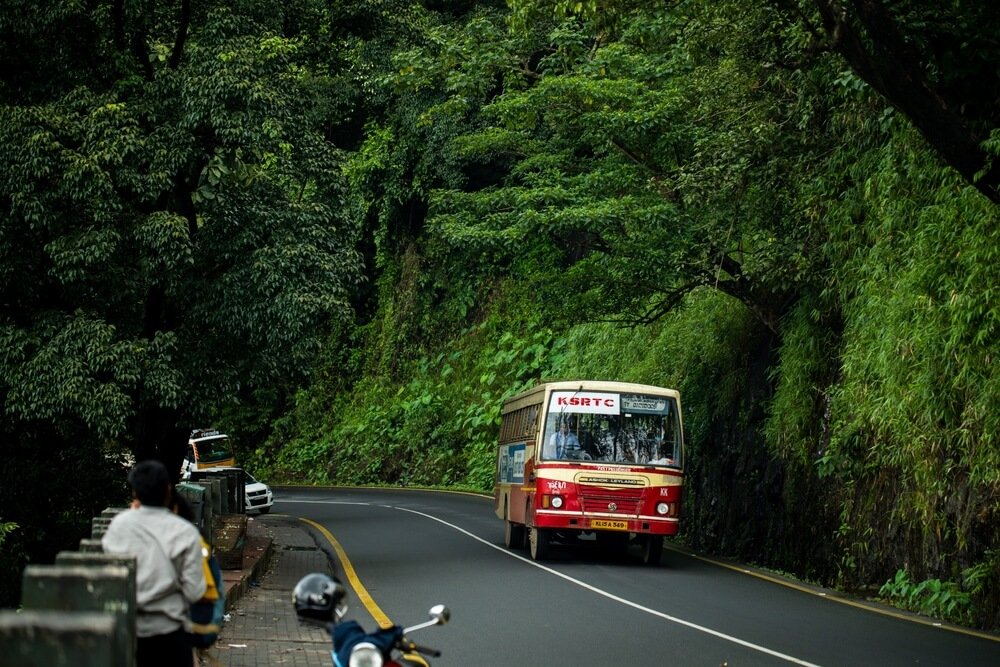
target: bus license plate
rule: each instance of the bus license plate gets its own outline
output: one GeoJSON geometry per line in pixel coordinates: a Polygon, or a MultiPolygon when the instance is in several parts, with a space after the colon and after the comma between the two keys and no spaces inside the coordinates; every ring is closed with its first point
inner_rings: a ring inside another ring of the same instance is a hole
{"type": "Polygon", "coordinates": [[[592,519],[589,526],[593,529],[615,530],[628,531],[628,522],[626,521],[596,519],[592,519]]]}

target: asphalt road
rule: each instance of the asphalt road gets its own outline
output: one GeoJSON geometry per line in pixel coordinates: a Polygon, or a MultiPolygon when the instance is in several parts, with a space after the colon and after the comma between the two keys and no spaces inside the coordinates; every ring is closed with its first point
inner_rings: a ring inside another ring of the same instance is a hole
{"type": "Polygon", "coordinates": [[[435,603],[445,603],[453,613],[449,625],[422,630],[410,638],[443,651],[433,664],[484,667],[519,665],[576,666],[703,665],[882,665],[1000,666],[1000,637],[971,635],[885,609],[877,611],[838,598],[832,593],[773,581],[667,548],[658,567],[642,566],[636,553],[614,558],[584,546],[558,549],[550,561],[534,564],[524,552],[511,552],[502,545],[503,524],[492,513],[492,499],[463,494],[385,489],[282,489],[276,496],[275,511],[306,519],[322,527],[320,543],[329,542],[342,579],[355,578],[361,591],[352,591],[348,616],[373,629],[380,614],[403,626],[426,620],[426,611],[435,603]]]}

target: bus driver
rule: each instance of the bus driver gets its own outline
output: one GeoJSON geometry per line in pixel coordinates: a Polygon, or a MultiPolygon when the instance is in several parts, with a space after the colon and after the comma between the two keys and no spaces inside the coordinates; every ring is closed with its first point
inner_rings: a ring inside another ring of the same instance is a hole
{"type": "Polygon", "coordinates": [[[559,459],[568,458],[580,458],[581,452],[581,448],[579,440],[575,433],[570,430],[570,425],[568,420],[560,420],[559,429],[557,432],[553,433],[550,439],[548,451],[551,456],[554,452],[554,457],[559,459]]]}

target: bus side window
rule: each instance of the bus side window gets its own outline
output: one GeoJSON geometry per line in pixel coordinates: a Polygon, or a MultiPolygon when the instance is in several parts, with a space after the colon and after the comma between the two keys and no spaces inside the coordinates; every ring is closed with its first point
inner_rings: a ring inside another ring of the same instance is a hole
{"type": "Polygon", "coordinates": [[[188,445],[187,450],[186,457],[185,455],[186,460],[193,463],[195,459],[194,449],[192,445],[188,445]]]}
{"type": "Polygon", "coordinates": [[[538,426],[538,415],[539,411],[537,405],[533,405],[528,408],[528,420],[526,432],[526,437],[533,440],[537,434],[538,426]]]}

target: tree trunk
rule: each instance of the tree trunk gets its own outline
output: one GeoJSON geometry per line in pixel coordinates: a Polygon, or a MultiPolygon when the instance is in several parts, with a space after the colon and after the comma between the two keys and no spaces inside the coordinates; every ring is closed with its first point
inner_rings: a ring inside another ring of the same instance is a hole
{"type": "Polygon", "coordinates": [[[185,452],[190,429],[179,424],[181,416],[179,411],[158,406],[146,406],[139,409],[132,448],[136,461],[151,459],[159,460],[165,465],[175,481],[179,480],[181,465],[185,452]]]}

